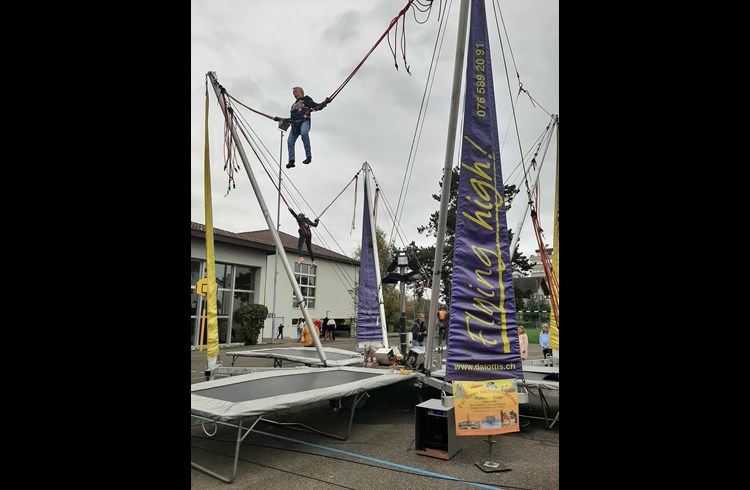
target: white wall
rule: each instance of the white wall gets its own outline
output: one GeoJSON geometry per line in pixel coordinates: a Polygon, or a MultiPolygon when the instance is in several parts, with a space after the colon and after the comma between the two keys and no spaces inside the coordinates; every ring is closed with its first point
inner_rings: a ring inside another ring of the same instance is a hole
{"type": "MultiPolygon", "coordinates": [[[[354,317],[354,302],[348,290],[353,289],[358,279],[358,267],[338,262],[332,262],[316,255],[317,272],[316,277],[316,300],[314,308],[308,308],[309,316],[321,319],[325,317],[328,311],[333,318],[347,318],[354,317]]],[[[292,286],[280,258],[277,267],[275,315],[283,317],[284,331],[285,337],[296,337],[296,329],[292,327],[293,319],[302,317],[302,311],[296,304],[292,286]]],[[[269,310],[269,314],[273,313],[273,297],[274,261],[275,255],[270,255],[264,268],[265,276],[265,303],[269,310]]],[[[270,338],[272,334],[272,321],[269,317],[265,322],[263,337],[270,338]]],[[[297,257],[296,253],[286,254],[292,269],[297,257]]]]}
{"type": "MultiPolygon", "coordinates": [[[[323,319],[328,311],[333,318],[346,318],[355,317],[353,300],[348,290],[353,289],[358,280],[358,266],[329,261],[319,255],[316,259],[317,270],[316,279],[316,298],[315,307],[307,309],[311,317],[323,319]]],[[[273,303],[274,281],[274,262],[275,254],[268,255],[264,252],[253,250],[249,248],[214,241],[215,262],[219,262],[243,265],[261,268],[256,278],[254,301],[259,304],[265,304],[270,314],[274,312],[273,303]]],[[[276,304],[275,315],[283,317],[285,337],[296,337],[296,329],[292,327],[292,320],[302,316],[301,308],[295,306],[293,289],[280,259],[277,265],[276,304]]],[[[205,238],[191,237],[191,258],[206,258],[205,238]]],[[[272,337],[272,321],[269,317],[265,323],[262,337],[268,338],[272,337]]],[[[287,258],[292,269],[297,257],[296,253],[288,253],[287,258]]]]}
{"type": "MultiPolygon", "coordinates": [[[[215,261],[220,262],[244,265],[263,268],[266,264],[266,256],[265,252],[256,251],[250,248],[214,241],[214,249],[215,261]]],[[[206,258],[206,248],[205,239],[192,237],[191,240],[191,258],[206,258]]]]}

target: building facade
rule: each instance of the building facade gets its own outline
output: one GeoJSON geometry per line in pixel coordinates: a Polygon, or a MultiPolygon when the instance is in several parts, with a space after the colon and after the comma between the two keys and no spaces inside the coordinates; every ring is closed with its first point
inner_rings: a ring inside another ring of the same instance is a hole
{"type": "MultiPolygon", "coordinates": [[[[527,327],[539,328],[543,322],[549,322],[550,316],[549,306],[550,296],[550,292],[548,282],[545,274],[539,249],[536,249],[536,254],[529,257],[529,263],[535,263],[528,276],[524,276],[518,272],[514,272],[514,286],[516,293],[516,297],[520,296],[521,291],[531,291],[531,296],[521,301],[517,301],[517,322],[527,327]],[[539,305],[545,305],[543,308],[539,305]]],[[[546,248],[547,255],[552,258],[553,248],[546,248]]]]}
{"type": "MultiPolygon", "coordinates": [[[[284,324],[283,335],[287,338],[296,338],[296,324],[302,313],[283,265],[277,256],[272,234],[269,230],[236,233],[214,228],[214,260],[218,290],[217,299],[219,338],[220,344],[238,343],[237,330],[233,325],[233,314],[242,304],[264,304],[268,309],[269,315],[261,334],[262,339],[276,337],[279,324],[284,324]]],[[[356,301],[354,294],[358,283],[359,261],[313,244],[313,251],[316,256],[316,266],[312,267],[306,255],[304,264],[296,264],[297,237],[279,231],[279,236],[311,317],[316,318],[333,317],[339,325],[354,318],[356,301]]],[[[191,346],[198,346],[203,323],[203,345],[206,339],[204,310],[205,298],[195,292],[196,282],[207,275],[205,225],[191,222],[191,346]]]]}
{"type": "MultiPolygon", "coordinates": [[[[535,249],[535,255],[531,255],[528,259],[530,263],[535,263],[530,272],[530,276],[534,277],[537,276],[544,276],[545,274],[541,256],[540,249],[535,249]]],[[[551,261],[553,257],[553,248],[547,246],[546,251],[547,255],[551,261]]]]}

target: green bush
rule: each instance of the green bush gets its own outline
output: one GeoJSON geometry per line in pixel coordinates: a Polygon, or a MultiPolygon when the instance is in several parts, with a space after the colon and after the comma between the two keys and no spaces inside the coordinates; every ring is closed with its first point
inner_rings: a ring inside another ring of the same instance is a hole
{"type": "Polygon", "coordinates": [[[255,304],[244,304],[234,311],[233,322],[238,331],[238,339],[246,345],[253,345],[257,344],[259,333],[263,328],[264,322],[268,314],[268,309],[265,305],[255,304]]]}

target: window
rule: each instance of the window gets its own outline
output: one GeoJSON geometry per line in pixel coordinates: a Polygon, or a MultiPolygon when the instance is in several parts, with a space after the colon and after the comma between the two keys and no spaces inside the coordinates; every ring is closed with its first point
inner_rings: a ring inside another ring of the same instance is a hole
{"type": "MultiPolygon", "coordinates": [[[[215,266],[216,278],[218,288],[217,295],[217,316],[220,343],[236,342],[236,331],[231,325],[231,317],[233,312],[243,304],[253,304],[257,269],[241,265],[226,264],[216,262],[215,266]]],[[[196,294],[195,287],[196,282],[207,274],[207,266],[205,260],[191,259],[191,340],[193,345],[197,345],[197,338],[199,334],[203,309],[206,304],[206,298],[196,294]]],[[[204,342],[205,344],[206,333],[204,324],[204,342]]]]}
{"type": "Polygon", "coordinates": [[[191,285],[194,289],[196,282],[201,278],[201,261],[197,260],[191,260],[191,285]]]}
{"type": "Polygon", "coordinates": [[[231,281],[233,270],[233,266],[230,264],[224,264],[216,262],[215,265],[215,270],[217,285],[219,289],[226,288],[231,288],[231,281]]]}
{"type": "Polygon", "coordinates": [[[238,265],[236,268],[236,276],[234,289],[239,290],[252,292],[254,290],[255,282],[255,269],[250,268],[245,266],[238,265]]]}
{"type": "MultiPolygon", "coordinates": [[[[306,301],[307,308],[315,308],[316,276],[315,277],[316,268],[307,263],[299,264],[295,263],[294,270],[295,278],[300,288],[302,295],[306,301]]],[[[295,295],[293,293],[293,307],[297,307],[298,303],[295,295]]]]}

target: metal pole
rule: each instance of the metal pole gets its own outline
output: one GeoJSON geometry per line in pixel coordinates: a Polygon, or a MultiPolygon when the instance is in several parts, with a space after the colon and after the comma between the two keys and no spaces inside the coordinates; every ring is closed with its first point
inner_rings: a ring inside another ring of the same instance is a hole
{"type": "Polygon", "coordinates": [[[437,305],[440,292],[440,284],[445,234],[452,176],[452,169],[457,127],[463,67],[466,49],[466,38],[469,8],[469,0],[461,0],[457,40],[456,55],[454,66],[453,82],[447,144],[446,148],[440,210],[438,218],[438,227],[434,261],[428,327],[428,336],[425,351],[425,367],[428,374],[432,366],[433,348],[436,322],[437,305]]]}
{"type": "MultiPolygon", "coordinates": [[[[532,185],[528,195],[532,195],[537,187],[539,182],[539,177],[541,170],[552,135],[554,132],[554,127],[556,124],[556,116],[553,115],[553,120],[552,127],[547,136],[547,141],[544,147],[544,150],[541,161],[538,166],[531,180],[532,185]]],[[[510,256],[512,261],[518,244],[525,219],[529,214],[529,210],[532,203],[530,197],[527,201],[526,207],[522,215],[521,220],[516,227],[510,247],[510,256]]]]}
{"type": "MultiPolygon", "coordinates": [[[[248,161],[243,146],[234,126],[229,120],[228,125],[238,153],[248,176],[264,217],[273,237],[276,248],[277,255],[284,253],[284,248],[273,222],[262,194],[248,161]]],[[[323,365],[327,367],[327,358],[320,341],[313,323],[306,306],[304,297],[297,282],[293,270],[285,253],[282,264],[292,287],[300,309],[307,324],[320,359],[323,365]]],[[[222,101],[221,92],[221,87],[213,72],[208,72],[207,75],[211,82],[218,100],[222,101]]]]}
{"type": "MultiPolygon", "coordinates": [[[[274,276],[273,285],[272,308],[272,330],[271,343],[274,343],[274,340],[277,333],[276,330],[276,290],[277,278],[278,250],[274,260],[274,276]]],[[[280,129],[280,145],[279,168],[278,188],[281,189],[282,174],[281,165],[283,154],[283,144],[284,130],[280,129]]],[[[279,191],[277,198],[277,225],[276,227],[278,235],[280,223],[280,205],[281,195],[279,191]]]]}
{"type": "MultiPolygon", "coordinates": [[[[403,276],[405,275],[406,267],[404,264],[400,264],[399,271],[402,277],[400,281],[400,346],[401,354],[405,356],[406,354],[406,341],[407,337],[406,326],[406,314],[405,309],[406,305],[405,288],[405,283],[403,276]]],[[[399,263],[402,262],[401,257],[403,252],[399,251],[399,263]]]]}

